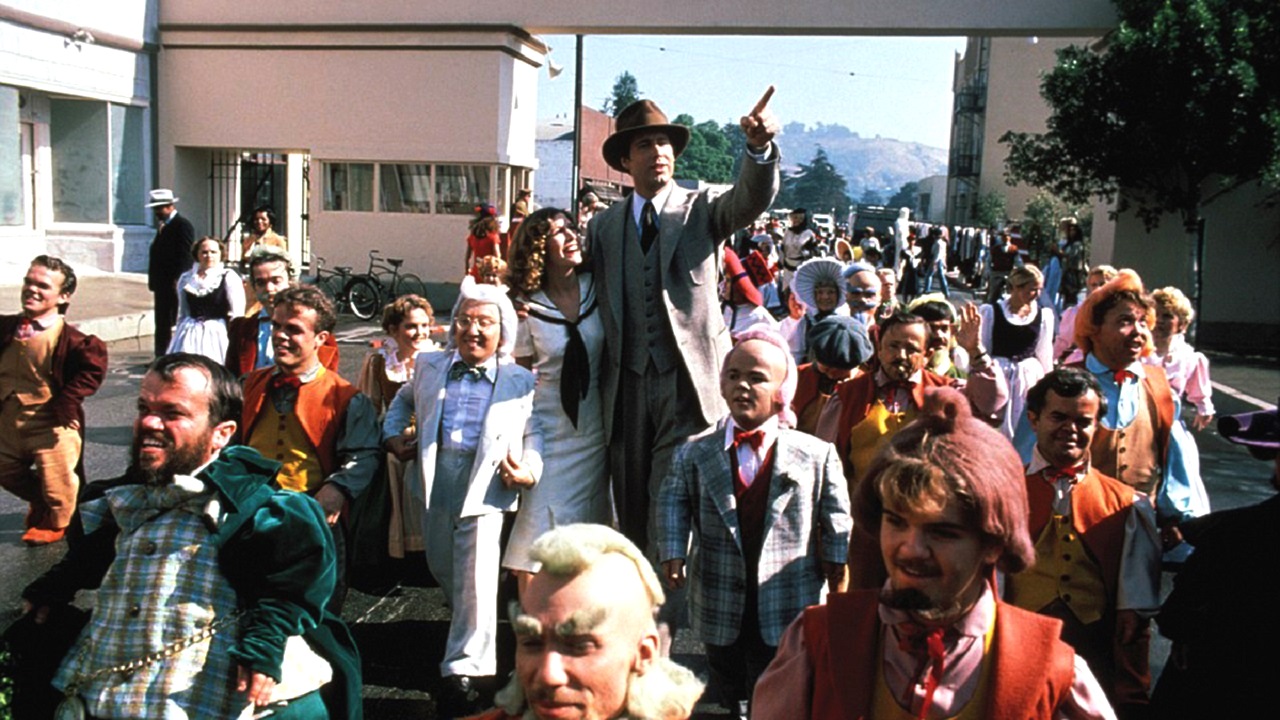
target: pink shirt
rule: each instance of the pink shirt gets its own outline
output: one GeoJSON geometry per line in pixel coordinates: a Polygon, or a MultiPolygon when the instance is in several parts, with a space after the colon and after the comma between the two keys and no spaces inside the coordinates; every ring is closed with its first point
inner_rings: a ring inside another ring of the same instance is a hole
{"type": "Polygon", "coordinates": [[[1211,398],[1212,387],[1209,375],[1209,360],[1201,353],[1196,351],[1185,339],[1185,335],[1180,333],[1172,337],[1167,355],[1160,357],[1154,353],[1142,359],[1144,363],[1162,367],[1165,371],[1170,385],[1177,396],[1184,396],[1196,409],[1198,415],[1206,417],[1214,415],[1215,411],[1211,398]]]}

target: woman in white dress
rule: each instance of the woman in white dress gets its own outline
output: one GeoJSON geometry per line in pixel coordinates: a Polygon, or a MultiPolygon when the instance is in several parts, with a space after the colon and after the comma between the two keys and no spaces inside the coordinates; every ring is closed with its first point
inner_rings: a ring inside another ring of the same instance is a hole
{"type": "Polygon", "coordinates": [[[517,304],[523,306],[514,353],[517,361],[537,373],[533,420],[539,423],[543,439],[544,471],[538,485],[524,491],[502,565],[517,573],[521,592],[538,566],[528,556],[529,547],[537,537],[554,526],[580,522],[610,523],[611,513],[599,380],[602,372],[604,332],[596,301],[592,274],[579,271],[584,261],[576,226],[565,211],[546,207],[531,214],[519,226],[512,241],[507,282],[517,304]]]}
{"type": "Polygon", "coordinates": [[[1009,401],[1002,415],[999,429],[1028,461],[1036,438],[1025,417],[1025,401],[1028,390],[1053,368],[1054,313],[1050,307],[1041,305],[1037,300],[1043,289],[1043,275],[1034,265],[1024,265],[1011,271],[1008,277],[1010,296],[979,307],[982,322],[981,333],[982,347],[988,348],[991,356],[1005,374],[1009,390],[1009,401]]]}
{"type": "Polygon", "coordinates": [[[245,298],[243,282],[238,274],[224,264],[226,247],[218,238],[206,236],[195,243],[191,249],[196,262],[191,269],[179,277],[177,288],[179,305],[177,325],[167,352],[186,352],[206,356],[221,364],[226,360],[228,344],[227,325],[229,318],[243,316],[245,309],[245,298]]]}

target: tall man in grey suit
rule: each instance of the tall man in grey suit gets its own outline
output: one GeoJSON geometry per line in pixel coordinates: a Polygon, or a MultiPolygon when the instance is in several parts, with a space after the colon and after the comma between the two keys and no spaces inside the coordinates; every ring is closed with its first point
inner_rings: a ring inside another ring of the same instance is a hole
{"type": "Polygon", "coordinates": [[[718,388],[721,361],[731,344],[718,302],[717,277],[722,241],[749,224],[768,208],[779,188],[778,150],[772,141],[780,126],[766,106],[773,87],[741,122],[748,146],[736,186],[716,197],[675,186],[673,165],[689,140],[689,128],[671,123],[654,102],[642,99],[624,109],[616,119],[616,131],[604,143],[602,153],[608,165],[633,177],[635,193],[592,219],[587,231],[608,342],[602,389],[606,438],[610,437],[610,461],[617,513],[623,534],[652,555],[655,517],[650,507],[678,446],[688,437],[703,432],[726,413],[718,388]]]}

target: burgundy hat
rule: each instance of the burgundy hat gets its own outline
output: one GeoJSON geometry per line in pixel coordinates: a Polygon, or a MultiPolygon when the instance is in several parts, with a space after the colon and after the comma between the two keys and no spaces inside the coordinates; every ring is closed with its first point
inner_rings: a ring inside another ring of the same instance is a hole
{"type": "Polygon", "coordinates": [[[679,157],[688,143],[690,132],[686,126],[670,123],[667,117],[652,100],[639,100],[628,106],[619,113],[615,121],[615,132],[607,138],[602,147],[602,155],[608,165],[621,172],[628,172],[621,166],[621,158],[628,154],[633,137],[642,132],[665,132],[673,147],[675,157],[679,157]]]}
{"type": "Polygon", "coordinates": [[[724,267],[725,279],[732,287],[736,287],[745,301],[756,306],[760,306],[764,303],[762,296],[758,289],[753,283],[736,252],[730,248],[725,248],[724,255],[724,267]]]}

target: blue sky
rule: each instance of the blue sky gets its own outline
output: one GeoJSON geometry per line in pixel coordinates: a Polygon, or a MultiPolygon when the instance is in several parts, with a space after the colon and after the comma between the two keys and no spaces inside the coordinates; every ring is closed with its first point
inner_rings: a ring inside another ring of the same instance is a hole
{"type": "MultiPolygon", "coordinates": [[[[636,77],[642,97],[654,100],[671,116],[686,112],[698,120],[734,121],[749,110],[770,83],[778,88],[770,104],[781,122],[841,124],[864,136],[880,136],[947,148],[952,104],[951,84],[956,53],[964,51],[964,38],[925,38],[585,35],[583,104],[599,109],[609,95],[616,76],[628,70],[636,77]]],[[[551,58],[565,70],[556,80],[549,79],[545,67],[540,74],[538,118],[569,116],[573,108],[575,43],[573,35],[545,35],[541,38],[552,47],[551,58]]]]}

